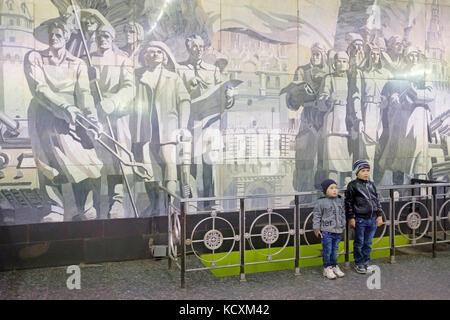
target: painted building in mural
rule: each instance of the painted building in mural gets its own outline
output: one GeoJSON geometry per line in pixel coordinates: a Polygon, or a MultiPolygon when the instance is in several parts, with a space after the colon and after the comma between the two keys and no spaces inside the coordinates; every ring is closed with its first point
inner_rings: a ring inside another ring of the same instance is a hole
{"type": "MultiPolygon", "coordinates": [[[[368,159],[372,166],[372,179],[380,185],[409,183],[412,178],[442,181],[450,180],[450,89],[448,20],[450,5],[447,1],[430,0],[425,2],[385,0],[288,1],[196,0],[95,1],[87,0],[1,0],[0,10],[0,223],[28,223],[164,215],[166,211],[159,184],[184,197],[212,197],[260,194],[284,194],[299,191],[314,191],[325,177],[335,178],[342,188],[352,179],[351,164],[359,158],[368,159]]],[[[236,202],[213,200],[192,205],[189,210],[234,209],[236,202]]],[[[253,199],[252,209],[289,205],[290,200],[280,197],[253,199]]]]}

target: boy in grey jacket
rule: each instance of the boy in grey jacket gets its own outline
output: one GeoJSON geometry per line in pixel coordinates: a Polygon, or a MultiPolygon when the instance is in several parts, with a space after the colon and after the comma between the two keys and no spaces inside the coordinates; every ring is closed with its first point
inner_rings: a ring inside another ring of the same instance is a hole
{"type": "Polygon", "coordinates": [[[318,199],[313,212],[313,228],[317,237],[321,236],[322,242],[322,253],[324,269],[323,275],[329,279],[336,279],[336,277],[342,277],[346,274],[342,272],[337,264],[337,255],[339,244],[341,240],[341,235],[345,227],[345,217],[344,202],[342,198],[338,193],[337,185],[335,181],[327,178],[321,185],[325,196],[318,199]]]}

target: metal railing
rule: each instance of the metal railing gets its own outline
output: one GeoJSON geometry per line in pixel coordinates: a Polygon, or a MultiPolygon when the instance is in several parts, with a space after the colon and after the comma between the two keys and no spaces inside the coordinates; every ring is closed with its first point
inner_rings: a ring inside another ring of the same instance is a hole
{"type": "MultiPolygon", "coordinates": [[[[161,186],[166,195],[166,207],[168,211],[168,242],[169,270],[175,264],[180,270],[181,287],[185,287],[187,272],[228,268],[239,268],[240,280],[245,282],[245,267],[250,265],[289,261],[293,261],[295,274],[300,275],[300,260],[311,259],[321,257],[321,255],[302,256],[302,246],[321,242],[314,235],[312,228],[312,214],[314,203],[312,199],[304,201],[305,197],[313,198],[319,196],[319,192],[301,192],[288,194],[239,196],[203,198],[181,198],[161,186]],[[290,204],[259,208],[253,208],[247,203],[256,199],[281,199],[291,199],[290,204]],[[246,261],[245,250],[252,250],[265,261],[246,261]],[[233,252],[238,252],[239,257],[235,263],[220,265],[233,252]],[[280,253],[288,248],[291,243],[295,253],[287,258],[278,258],[280,253]],[[221,208],[221,202],[236,202],[236,207],[226,210],[221,208]],[[202,203],[215,203],[212,207],[200,210],[202,203]],[[194,256],[194,266],[187,266],[188,257],[194,256]]],[[[422,245],[431,245],[432,257],[436,257],[436,244],[450,242],[450,183],[435,183],[431,184],[421,184],[377,187],[383,210],[383,224],[378,228],[373,241],[374,250],[389,250],[390,263],[395,263],[395,252],[397,248],[422,245]],[[374,246],[385,237],[389,237],[388,246],[374,246]],[[407,240],[407,244],[396,244],[396,236],[402,236],[407,240]]],[[[350,262],[352,231],[347,224],[344,234],[344,249],[337,254],[344,255],[347,267],[350,262]]]]}

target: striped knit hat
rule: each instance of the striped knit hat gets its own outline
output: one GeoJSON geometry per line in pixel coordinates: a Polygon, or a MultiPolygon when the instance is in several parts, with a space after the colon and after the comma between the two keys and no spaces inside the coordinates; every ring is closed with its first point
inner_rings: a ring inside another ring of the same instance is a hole
{"type": "Polygon", "coordinates": [[[370,165],[368,161],[364,160],[357,160],[353,165],[353,170],[357,176],[360,170],[365,169],[370,169],[370,165]]]}

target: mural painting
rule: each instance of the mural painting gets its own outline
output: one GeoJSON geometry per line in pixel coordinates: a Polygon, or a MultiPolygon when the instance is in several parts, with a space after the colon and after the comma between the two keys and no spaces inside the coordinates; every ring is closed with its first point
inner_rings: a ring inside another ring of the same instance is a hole
{"type": "MultiPolygon", "coordinates": [[[[367,159],[372,166],[372,178],[377,185],[407,184],[414,178],[438,181],[450,181],[450,119],[448,29],[450,2],[434,0],[421,1],[369,0],[288,0],[284,1],[232,0],[150,0],[136,1],[114,0],[1,0],[0,10],[0,224],[14,224],[157,216],[166,214],[166,200],[160,186],[182,197],[192,198],[286,193],[316,190],[322,179],[333,178],[343,188],[352,178],[352,163],[358,159],[367,159]]],[[[212,200],[192,203],[189,210],[228,210],[236,207],[236,201],[212,200]]],[[[289,205],[290,200],[280,197],[252,200],[251,208],[289,205]]]]}

